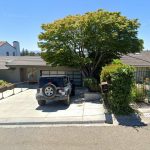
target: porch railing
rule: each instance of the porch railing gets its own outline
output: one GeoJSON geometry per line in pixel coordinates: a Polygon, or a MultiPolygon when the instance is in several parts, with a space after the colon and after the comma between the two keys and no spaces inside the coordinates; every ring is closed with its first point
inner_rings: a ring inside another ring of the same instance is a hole
{"type": "Polygon", "coordinates": [[[28,81],[24,81],[26,82],[21,82],[12,84],[8,84],[7,86],[0,87],[0,90],[1,96],[0,100],[5,98],[4,95],[4,94],[8,96],[5,97],[8,97],[24,91],[30,89],[34,87],[34,88],[36,87],[29,83],[31,82],[28,81]]]}

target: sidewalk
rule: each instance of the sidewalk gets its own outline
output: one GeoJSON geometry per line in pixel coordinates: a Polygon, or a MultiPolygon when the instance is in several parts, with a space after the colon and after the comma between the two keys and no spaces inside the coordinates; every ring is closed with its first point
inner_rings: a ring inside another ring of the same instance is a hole
{"type": "Polygon", "coordinates": [[[146,124],[150,124],[150,104],[145,104],[143,103],[139,106],[138,110],[140,114],[142,121],[146,123],[146,124]]]}

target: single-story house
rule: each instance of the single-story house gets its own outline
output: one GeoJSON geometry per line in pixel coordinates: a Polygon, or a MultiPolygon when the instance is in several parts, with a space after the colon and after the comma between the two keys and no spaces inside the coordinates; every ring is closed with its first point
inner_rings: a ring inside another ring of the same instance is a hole
{"type": "Polygon", "coordinates": [[[46,62],[39,56],[0,56],[0,79],[5,80],[11,82],[20,82],[29,81],[38,82],[38,80],[41,74],[44,75],[56,75],[58,74],[63,75],[65,74],[70,76],[70,78],[74,80],[77,86],[81,86],[82,84],[82,74],[80,70],[81,69],[69,67],[63,67],[57,66],[59,67],[53,67],[50,65],[46,64],[46,62]]]}
{"type": "Polygon", "coordinates": [[[133,54],[129,54],[124,56],[123,55],[121,59],[123,63],[130,65],[135,67],[136,71],[135,72],[135,77],[137,81],[138,82],[142,82],[146,79],[144,78],[150,78],[150,51],[141,51],[143,52],[133,54]]]}
{"type": "MultiPolygon", "coordinates": [[[[63,75],[65,74],[70,76],[70,78],[74,80],[77,86],[81,86],[82,84],[82,72],[77,68],[57,66],[59,67],[53,67],[45,62],[40,56],[0,56],[0,80],[5,80],[9,82],[20,82],[29,81],[38,82],[38,80],[41,74],[44,75],[56,75],[58,74],[63,75]]],[[[123,55],[121,59],[123,63],[134,66],[136,69],[135,74],[136,80],[140,82],[145,80],[143,79],[148,78],[150,78],[150,51],[144,51],[140,53],[130,54],[124,56],[123,55]]]]}

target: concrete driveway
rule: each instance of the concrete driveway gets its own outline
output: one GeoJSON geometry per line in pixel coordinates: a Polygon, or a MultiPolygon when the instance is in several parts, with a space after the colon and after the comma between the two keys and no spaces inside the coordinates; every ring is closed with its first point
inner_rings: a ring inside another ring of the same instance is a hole
{"type": "Polygon", "coordinates": [[[61,124],[92,123],[104,123],[105,121],[104,109],[103,106],[100,101],[100,95],[87,92],[86,90],[80,89],[77,90],[77,96],[73,97],[71,105],[67,107],[61,102],[51,102],[44,106],[38,106],[36,99],[35,100],[36,89],[26,89],[25,88],[23,92],[18,93],[20,89],[16,89],[16,94],[12,96],[8,96],[13,92],[11,91],[7,91],[9,92],[4,93],[4,99],[0,100],[0,123],[1,125],[10,124],[61,124]]]}

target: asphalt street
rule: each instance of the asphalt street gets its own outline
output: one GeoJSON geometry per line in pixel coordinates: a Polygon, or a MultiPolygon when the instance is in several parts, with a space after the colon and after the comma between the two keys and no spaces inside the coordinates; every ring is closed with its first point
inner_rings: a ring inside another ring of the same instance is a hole
{"type": "Polygon", "coordinates": [[[87,127],[83,126],[85,127],[37,127],[31,128],[33,127],[7,128],[0,128],[0,150],[68,150],[66,149],[73,150],[127,150],[149,150],[150,148],[150,126],[142,127],[138,128],[119,126],[113,126],[93,127],[91,126],[87,127]]]}

